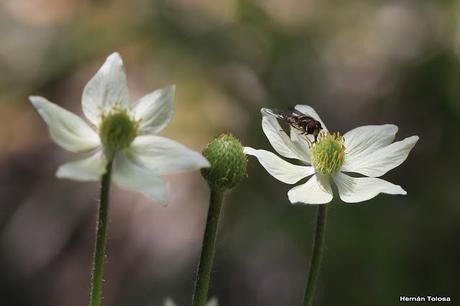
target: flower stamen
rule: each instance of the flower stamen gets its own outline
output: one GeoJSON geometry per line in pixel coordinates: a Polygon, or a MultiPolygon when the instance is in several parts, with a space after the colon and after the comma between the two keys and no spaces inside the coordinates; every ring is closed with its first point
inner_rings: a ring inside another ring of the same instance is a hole
{"type": "Polygon", "coordinates": [[[101,123],[99,129],[99,133],[101,141],[105,149],[107,149],[112,152],[118,151],[128,147],[138,134],[138,122],[132,119],[125,110],[118,110],[118,109],[106,114],[102,115],[101,123]]]}
{"type": "Polygon", "coordinates": [[[318,138],[318,141],[314,143],[311,148],[311,161],[316,171],[322,174],[334,174],[338,172],[341,168],[343,164],[345,159],[345,155],[344,138],[338,133],[330,133],[325,131],[321,131],[318,138]]]}

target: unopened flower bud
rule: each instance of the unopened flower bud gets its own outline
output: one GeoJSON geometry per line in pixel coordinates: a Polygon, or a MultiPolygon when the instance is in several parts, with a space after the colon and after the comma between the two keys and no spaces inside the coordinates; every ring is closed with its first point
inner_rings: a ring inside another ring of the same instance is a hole
{"type": "Polygon", "coordinates": [[[223,191],[233,188],[247,176],[247,158],[243,151],[241,144],[234,136],[228,134],[224,134],[211,142],[203,151],[203,155],[207,158],[211,165],[210,168],[203,168],[201,172],[203,176],[207,181],[209,185],[212,189],[217,189],[223,191]]]}

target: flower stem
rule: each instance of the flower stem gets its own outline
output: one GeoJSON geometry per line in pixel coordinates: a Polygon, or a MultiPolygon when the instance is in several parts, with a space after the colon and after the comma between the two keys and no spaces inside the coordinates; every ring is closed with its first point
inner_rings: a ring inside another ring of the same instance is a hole
{"type": "Polygon", "coordinates": [[[305,306],[309,306],[313,305],[314,293],[317,281],[319,276],[322,257],[324,248],[325,234],[326,223],[327,213],[327,204],[323,204],[318,206],[317,215],[316,228],[315,235],[313,243],[313,255],[311,261],[309,274],[303,305],[305,306]]]}
{"type": "Polygon", "coordinates": [[[100,306],[101,302],[102,284],[103,272],[104,268],[105,250],[106,238],[107,220],[109,200],[109,195],[111,178],[112,168],[112,161],[109,161],[106,167],[106,171],[102,178],[100,193],[100,204],[98,217],[96,239],[92,270],[90,300],[90,306],[100,306]]]}
{"type": "Polygon", "coordinates": [[[207,219],[200,259],[193,299],[193,306],[204,306],[207,302],[211,271],[213,264],[214,255],[220,215],[223,203],[224,192],[212,188],[211,193],[207,219]]]}

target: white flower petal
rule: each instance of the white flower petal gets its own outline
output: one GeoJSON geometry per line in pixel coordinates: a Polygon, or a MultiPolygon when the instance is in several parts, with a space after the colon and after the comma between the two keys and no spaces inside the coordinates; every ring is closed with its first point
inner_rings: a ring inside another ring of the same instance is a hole
{"type": "Polygon", "coordinates": [[[295,187],[288,191],[289,202],[293,203],[319,204],[329,203],[333,197],[332,190],[329,181],[328,177],[323,175],[315,174],[305,183],[301,185],[295,187]]]}
{"type": "Polygon", "coordinates": [[[392,143],[398,130],[397,126],[390,124],[386,124],[384,125],[371,125],[358,127],[350,131],[343,135],[347,163],[351,163],[355,160],[363,157],[374,152],[379,149],[392,143]]]}
{"type": "Polygon", "coordinates": [[[140,192],[152,200],[162,205],[166,205],[168,192],[168,185],[160,177],[157,173],[139,166],[124,155],[119,153],[116,157],[114,162],[113,181],[119,186],[131,190],[140,192]]]}
{"type": "Polygon", "coordinates": [[[309,157],[307,152],[302,151],[297,148],[286,133],[282,128],[276,118],[266,113],[264,108],[262,110],[262,128],[270,143],[277,153],[287,158],[292,158],[301,160],[305,161],[309,161],[309,157]]]}
{"type": "Polygon", "coordinates": [[[300,105],[300,104],[295,106],[295,109],[301,112],[306,115],[307,115],[320,122],[322,126],[323,129],[327,131],[327,128],[324,123],[319,116],[315,110],[311,107],[307,105],[300,105]]]}
{"type": "Polygon", "coordinates": [[[262,166],[268,171],[270,175],[283,182],[289,184],[293,184],[306,177],[314,173],[314,168],[310,166],[300,166],[291,164],[285,161],[274,154],[268,151],[262,150],[258,150],[248,147],[244,147],[244,153],[250,155],[255,156],[259,161],[262,166]]]}
{"type": "Polygon", "coordinates": [[[139,129],[141,134],[153,133],[157,133],[167,125],[173,116],[173,105],[175,94],[175,86],[170,86],[163,89],[157,90],[143,97],[138,101],[133,110],[134,116],[136,120],[140,120],[140,124],[139,129]]]}
{"type": "Polygon", "coordinates": [[[126,77],[121,56],[115,52],[110,55],[102,66],[84,88],[82,96],[82,108],[85,115],[93,124],[98,125],[100,120],[101,114],[109,111],[116,106],[123,109],[127,109],[129,102],[129,96],[126,77]]]}
{"type": "Polygon", "coordinates": [[[92,129],[78,116],[39,96],[31,96],[29,99],[41,117],[46,123],[48,126],[51,138],[61,147],[72,152],[85,152],[90,151],[96,148],[100,145],[100,139],[96,132],[92,129]]]}
{"type": "Polygon", "coordinates": [[[341,171],[358,173],[372,177],[377,177],[381,176],[390,170],[396,167],[405,161],[410,151],[415,145],[419,138],[418,136],[412,136],[379,149],[370,154],[365,155],[347,162],[342,168],[341,171]]]}
{"type": "Polygon", "coordinates": [[[406,191],[399,186],[378,178],[360,177],[359,178],[351,177],[342,173],[339,173],[334,177],[334,181],[337,185],[340,197],[344,202],[351,203],[366,201],[376,196],[380,193],[391,194],[398,194],[405,195],[406,191]]]}
{"type": "Polygon", "coordinates": [[[106,165],[107,161],[102,151],[98,151],[98,152],[89,157],[85,159],[69,162],[62,165],[57,169],[56,176],[59,178],[65,178],[80,181],[98,181],[105,172],[106,170],[106,165]]]}
{"type": "Polygon", "coordinates": [[[307,135],[302,135],[301,132],[296,129],[292,127],[290,129],[290,137],[292,142],[296,148],[297,152],[301,152],[303,160],[306,162],[311,164],[310,155],[310,144],[307,139],[307,135]]]}
{"type": "Polygon", "coordinates": [[[179,143],[164,137],[156,136],[140,136],[135,139],[126,152],[132,160],[141,165],[154,171],[159,174],[172,173],[180,171],[188,171],[210,166],[209,162],[203,157],[201,153],[194,151],[179,143]]]}

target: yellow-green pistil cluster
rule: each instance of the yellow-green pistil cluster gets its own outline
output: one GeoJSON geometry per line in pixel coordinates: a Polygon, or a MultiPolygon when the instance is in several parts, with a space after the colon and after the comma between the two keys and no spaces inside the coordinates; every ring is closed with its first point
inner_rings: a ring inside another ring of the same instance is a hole
{"type": "Polygon", "coordinates": [[[138,123],[131,118],[130,117],[127,112],[122,110],[123,111],[116,111],[103,116],[99,129],[99,133],[101,141],[105,149],[114,152],[121,150],[129,146],[138,134],[138,123]]]}
{"type": "Polygon", "coordinates": [[[318,142],[313,144],[310,152],[311,154],[311,161],[316,171],[322,174],[334,174],[338,172],[341,168],[343,164],[345,159],[345,155],[344,138],[338,133],[333,133],[325,132],[320,134],[318,142]]]}

